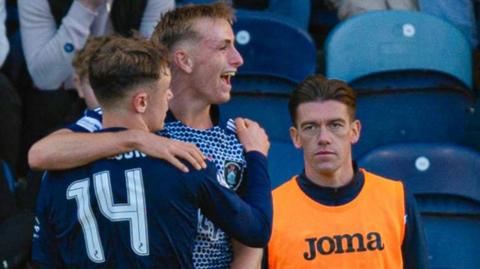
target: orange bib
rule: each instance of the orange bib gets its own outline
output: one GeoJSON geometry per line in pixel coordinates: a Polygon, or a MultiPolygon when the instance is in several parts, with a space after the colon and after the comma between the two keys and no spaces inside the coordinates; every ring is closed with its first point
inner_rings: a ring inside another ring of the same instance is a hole
{"type": "Polygon", "coordinates": [[[316,202],[305,195],[298,185],[295,177],[273,191],[273,199],[274,211],[272,236],[268,248],[269,269],[343,268],[347,269],[362,268],[374,269],[379,268],[403,268],[401,247],[404,236],[405,222],[404,193],[402,183],[395,181],[389,180],[367,172],[361,168],[365,178],[364,186],[356,198],[347,204],[339,206],[326,206],[316,202]]]}

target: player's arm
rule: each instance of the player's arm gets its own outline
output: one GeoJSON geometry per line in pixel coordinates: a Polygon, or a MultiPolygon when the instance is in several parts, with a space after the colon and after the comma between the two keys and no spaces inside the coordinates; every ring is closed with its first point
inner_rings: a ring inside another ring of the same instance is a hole
{"type": "Polygon", "coordinates": [[[234,256],[230,269],[244,269],[248,268],[255,269],[261,269],[261,264],[263,252],[263,248],[252,248],[242,244],[236,240],[232,240],[232,244],[234,256]]]}
{"type": "MultiPolygon", "coordinates": [[[[232,240],[233,251],[234,255],[233,261],[231,265],[231,269],[260,269],[261,265],[262,257],[263,252],[261,248],[252,248],[247,246],[240,243],[235,240],[232,240]]],[[[259,128],[258,124],[257,124],[250,120],[246,119],[236,119],[236,123],[237,131],[240,140],[242,144],[246,150],[264,150],[263,148],[264,144],[263,140],[258,138],[258,136],[263,136],[262,131],[263,129],[259,128]]],[[[268,148],[266,150],[268,153],[268,148]]]]}
{"type": "Polygon", "coordinates": [[[247,165],[247,175],[252,176],[246,183],[246,190],[242,199],[235,192],[220,184],[217,179],[216,171],[211,165],[201,178],[194,179],[190,180],[197,183],[194,191],[197,193],[199,206],[204,215],[230,236],[245,245],[252,247],[263,247],[267,244],[271,234],[272,216],[272,204],[270,188],[270,182],[267,171],[267,161],[265,156],[261,153],[257,151],[253,151],[246,154],[247,165]]]}
{"type": "Polygon", "coordinates": [[[240,140],[244,145],[247,152],[245,156],[247,163],[247,167],[246,172],[249,179],[246,183],[246,189],[242,200],[236,193],[229,189],[220,185],[216,179],[211,176],[205,180],[200,193],[202,198],[200,204],[203,213],[229,235],[243,244],[252,247],[263,247],[267,244],[271,234],[272,216],[272,208],[271,187],[267,169],[267,161],[266,156],[268,152],[269,146],[268,138],[263,129],[253,122],[241,119],[237,119],[237,130],[240,140]]]}
{"type": "Polygon", "coordinates": [[[420,215],[417,208],[415,200],[412,194],[405,190],[405,200],[406,222],[405,235],[404,240],[402,244],[402,251],[404,268],[410,268],[425,269],[429,268],[428,263],[428,258],[426,246],[426,242],[423,227],[421,220],[420,215]]]}
{"type": "Polygon", "coordinates": [[[119,132],[87,133],[75,133],[68,129],[62,129],[55,132],[35,143],[29,151],[28,158],[29,164],[32,169],[58,170],[71,168],[81,166],[96,160],[136,149],[150,156],[166,160],[178,168],[184,171],[188,171],[187,167],[177,159],[180,158],[190,162],[196,169],[200,169],[206,166],[203,155],[195,145],[165,138],[149,132],[138,130],[127,130],[119,132]]]}

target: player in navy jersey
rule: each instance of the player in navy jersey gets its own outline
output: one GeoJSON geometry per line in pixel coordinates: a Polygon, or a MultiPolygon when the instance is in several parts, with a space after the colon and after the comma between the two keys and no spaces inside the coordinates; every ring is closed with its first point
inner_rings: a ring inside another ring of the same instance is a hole
{"type": "MultiPolygon", "coordinates": [[[[238,137],[245,145],[249,180],[242,200],[234,192],[217,180],[216,168],[210,166],[204,170],[185,174],[166,162],[149,157],[138,151],[133,151],[97,161],[78,168],[46,173],[38,199],[33,251],[33,260],[42,268],[193,268],[192,253],[197,223],[197,212],[200,207],[202,212],[233,237],[245,244],[256,247],[264,246],[269,240],[272,213],[269,178],[266,169],[266,155],[269,147],[268,138],[262,129],[249,133],[248,128],[260,128],[244,120],[237,119],[238,137]]],[[[119,38],[106,42],[93,57],[90,63],[90,79],[96,95],[104,110],[103,119],[104,131],[116,134],[129,129],[137,129],[150,132],[162,129],[167,107],[167,100],[173,96],[169,88],[170,76],[166,58],[161,48],[146,40],[119,38]]]]}
{"type": "MultiPolygon", "coordinates": [[[[244,153],[245,144],[239,142],[235,135],[235,126],[232,121],[219,122],[214,112],[214,105],[225,103],[230,99],[231,78],[243,63],[243,59],[234,46],[234,37],[231,25],[233,18],[233,10],[224,4],[185,6],[166,13],[152,35],[152,41],[163,43],[168,47],[172,70],[172,81],[171,86],[174,97],[169,103],[170,112],[163,134],[175,139],[195,143],[205,155],[214,160],[221,183],[237,190],[250,179],[244,175],[245,163],[244,153]]],[[[116,154],[120,149],[131,147],[134,142],[125,140],[109,132],[99,134],[69,133],[47,137],[35,145],[28,154],[38,168],[58,169],[78,166],[93,160],[116,154]],[[78,144],[82,145],[81,151],[76,149],[78,144]]],[[[261,250],[248,248],[239,244],[233,243],[233,254],[229,238],[210,221],[199,214],[199,232],[194,253],[195,268],[238,268],[243,269],[258,268],[261,258],[261,250]]],[[[259,124],[246,120],[247,124],[253,128],[247,128],[253,135],[259,124]]],[[[157,147],[151,139],[143,141],[143,145],[157,147]]],[[[86,130],[78,125],[73,130],[86,130]]]]}

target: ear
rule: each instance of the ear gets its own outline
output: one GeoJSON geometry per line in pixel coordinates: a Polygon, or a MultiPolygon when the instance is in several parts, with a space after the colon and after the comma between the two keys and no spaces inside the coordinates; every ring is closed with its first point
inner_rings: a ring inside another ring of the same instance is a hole
{"type": "Polygon", "coordinates": [[[358,142],[360,138],[361,128],[361,122],[357,119],[352,122],[350,140],[351,144],[354,144],[358,142]]]}
{"type": "Polygon", "coordinates": [[[290,136],[292,141],[294,145],[297,149],[301,149],[302,148],[302,144],[300,139],[299,136],[298,130],[294,127],[293,126],[289,128],[290,136]]]}
{"type": "Polygon", "coordinates": [[[186,50],[181,49],[177,49],[173,54],[173,58],[172,61],[175,66],[180,69],[189,74],[192,72],[193,68],[193,62],[189,54],[186,50]]]}
{"type": "Polygon", "coordinates": [[[148,95],[146,92],[142,91],[141,91],[137,93],[132,97],[132,101],[135,112],[142,114],[146,112],[148,104],[148,95]]]}

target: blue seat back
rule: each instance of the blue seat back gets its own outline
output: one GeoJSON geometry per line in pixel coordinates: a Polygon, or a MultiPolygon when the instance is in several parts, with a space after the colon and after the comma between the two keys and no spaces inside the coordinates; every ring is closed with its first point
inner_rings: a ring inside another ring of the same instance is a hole
{"type": "Polygon", "coordinates": [[[301,173],[303,169],[304,165],[303,158],[303,151],[295,148],[291,141],[284,141],[270,140],[271,145],[268,158],[269,172],[272,184],[272,189],[274,189],[291,178],[292,177],[301,173]]]}
{"type": "Polygon", "coordinates": [[[480,154],[472,150],[451,144],[438,144],[415,143],[413,144],[396,144],[382,147],[372,151],[359,160],[359,166],[380,175],[396,179],[401,179],[409,190],[414,193],[421,213],[425,229],[431,268],[480,268],[480,259],[478,259],[478,242],[480,235],[480,154]]]}
{"type": "Polygon", "coordinates": [[[381,91],[375,90],[359,92],[357,96],[357,118],[362,122],[361,138],[358,143],[353,146],[354,158],[359,157],[375,148],[386,144],[408,142],[447,142],[458,143],[464,139],[468,111],[472,100],[461,91],[447,90],[440,90],[436,88],[418,90],[388,90],[381,91]]]}
{"type": "Polygon", "coordinates": [[[286,96],[266,95],[261,95],[235,94],[229,102],[220,106],[220,111],[221,119],[224,120],[229,118],[244,117],[257,121],[266,131],[270,139],[289,142],[290,141],[289,130],[291,123],[288,110],[288,99],[286,96]]]}
{"type": "Polygon", "coordinates": [[[410,70],[423,71],[434,71],[457,80],[463,87],[472,88],[471,55],[471,48],[464,35],[452,25],[436,17],[418,12],[400,11],[376,11],[366,13],[353,17],[338,25],[329,35],[325,43],[326,57],[326,77],[342,79],[350,83],[367,75],[410,70]]]}
{"type": "Polygon", "coordinates": [[[236,39],[235,43],[236,47],[241,54],[244,60],[244,65],[240,67],[237,76],[233,82],[235,89],[269,92],[283,92],[288,91],[307,76],[314,73],[316,68],[316,49],[313,41],[306,31],[293,25],[286,20],[267,12],[262,12],[239,10],[236,15],[237,19],[233,25],[236,39]],[[270,80],[270,83],[286,84],[284,87],[269,87],[265,88],[259,87],[252,89],[252,81],[257,79],[262,80],[270,80]],[[247,81],[247,86],[243,81],[247,81]]]}
{"type": "Polygon", "coordinates": [[[235,94],[229,102],[220,106],[220,112],[221,120],[224,121],[229,118],[244,117],[257,121],[263,127],[267,133],[271,144],[269,156],[269,171],[272,182],[272,187],[276,187],[288,179],[292,176],[301,172],[303,167],[303,159],[302,152],[294,147],[290,139],[289,132],[289,128],[291,125],[288,109],[288,97],[279,95],[266,95],[244,94],[243,95],[235,94]]]}

